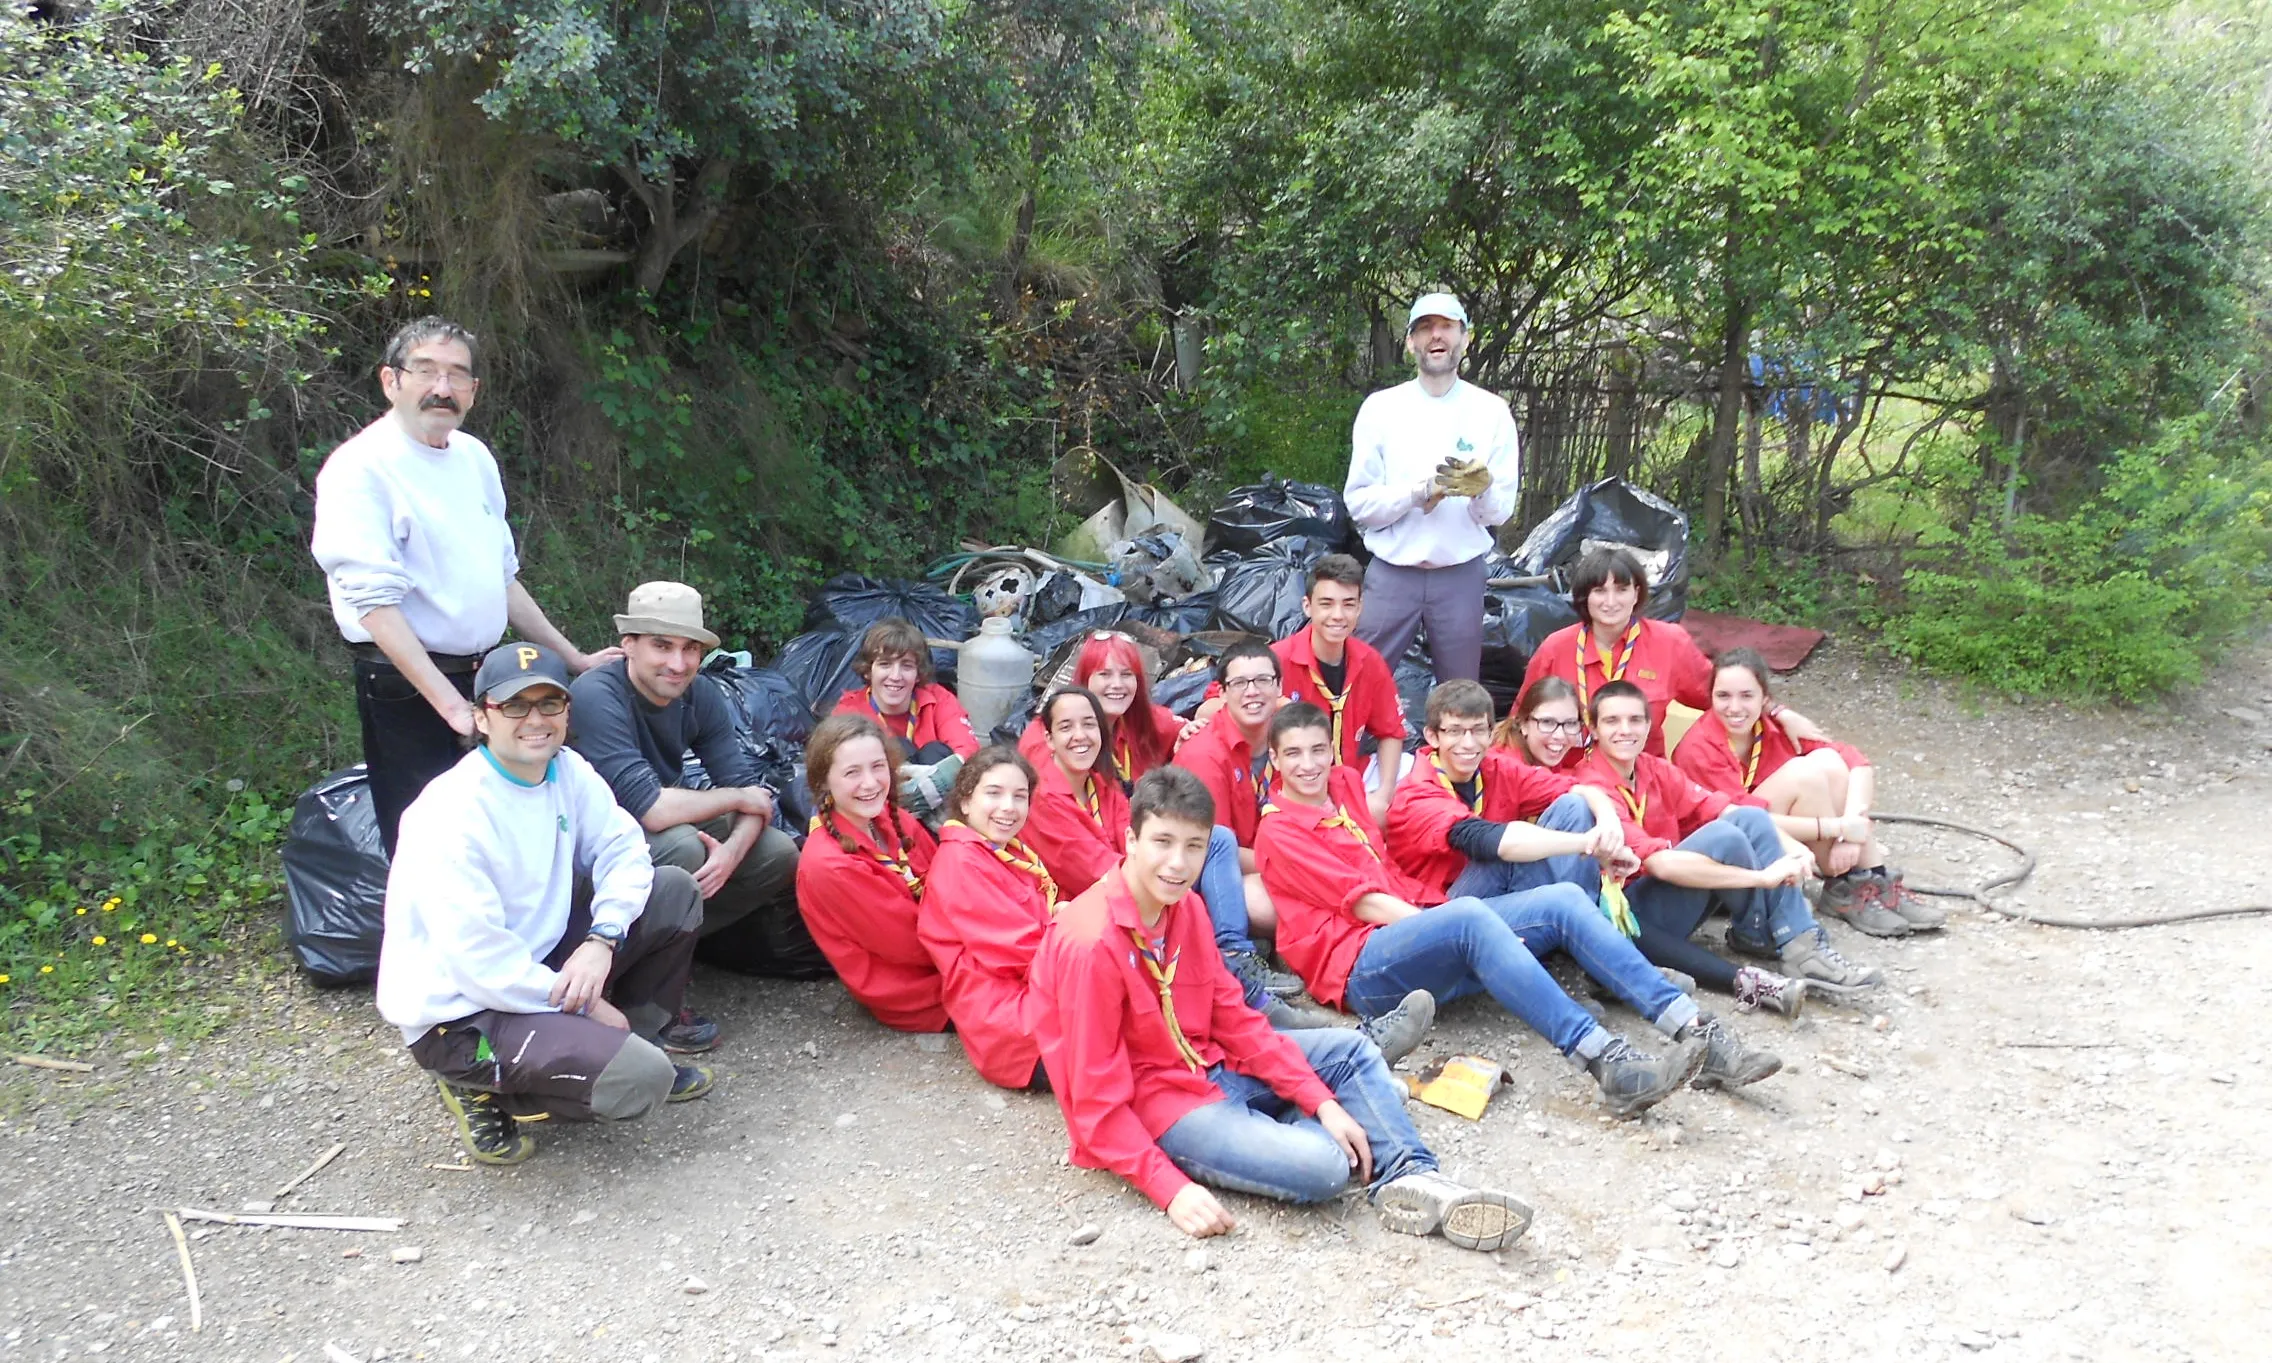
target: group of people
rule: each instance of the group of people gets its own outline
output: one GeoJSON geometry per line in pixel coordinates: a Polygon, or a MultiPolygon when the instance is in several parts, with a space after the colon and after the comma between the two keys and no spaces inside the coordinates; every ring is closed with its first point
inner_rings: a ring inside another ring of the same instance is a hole
{"type": "Polygon", "coordinates": [[[1016,742],[987,742],[931,670],[929,641],[905,620],[878,621],[861,639],[851,688],[806,743],[810,826],[788,830],[718,691],[693,684],[714,636],[692,587],[657,581],[632,590],[610,649],[578,652],[523,590],[493,458],[458,427],[477,390],[475,338],[438,318],[405,327],[380,368],[391,411],[337,450],[319,476],[314,550],[353,652],[370,788],[391,860],[377,1005],[429,1073],[471,1157],[495,1165],[528,1158],[531,1119],[628,1120],[710,1091],[719,1028],[687,1000],[696,953],[763,975],[836,978],[881,1025],[955,1034],[975,1071],[993,1085],[1054,1095],[1077,1164],[1119,1173],[1194,1237],[1233,1227],[1217,1189],[1312,1203],[1362,1184],[1387,1228],[1488,1251],[1520,1237],[1532,1213],[1517,1197],[1446,1176],[1412,1125],[1393,1065],[1421,1043],[1441,1003],[1482,994],[1538,1032],[1597,1085],[1607,1112],[1630,1117],[1681,1091],[1757,1084],[1781,1066],[1698,1000],[1700,989],[1785,1016],[1881,982],[1835,950],[1801,890],[1818,873],[1823,910],[1878,936],[1939,927],[1874,841],[1867,759],[1770,697],[1766,665],[1743,651],[1706,661],[1682,630],[1644,617],[1647,577],[1628,552],[1596,551],[1576,568],[1571,599],[1583,623],[1547,639],[1503,724],[1458,637],[1480,618],[1480,558],[1514,503],[1514,438],[1505,403],[1457,379],[1467,319],[1447,294],[1416,303],[1407,343],[1421,376],[1366,402],[1347,494],[1374,558],[1326,555],[1309,571],[1302,627],[1283,640],[1236,642],[1214,659],[1216,690],[1189,721],[1153,703],[1144,652],[1124,633],[1094,631],[1016,742]],[[1413,754],[1387,661],[1424,627],[1439,668],[1413,754]],[[1597,995],[1631,1008],[1660,1038],[1646,1048],[1610,1029],[1597,995]],[[1675,701],[1702,712],[1666,758],[1665,719],[1675,701]],[[1695,939],[1717,908],[1734,961],[1695,939]],[[708,784],[686,786],[690,753],[708,784]]]}

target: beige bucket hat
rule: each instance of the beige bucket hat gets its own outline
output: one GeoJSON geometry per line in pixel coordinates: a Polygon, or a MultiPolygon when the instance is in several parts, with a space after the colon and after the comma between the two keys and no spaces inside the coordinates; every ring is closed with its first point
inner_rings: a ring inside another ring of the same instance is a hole
{"type": "Polygon", "coordinates": [[[699,592],[683,583],[660,581],[641,584],[630,593],[625,612],[614,617],[618,635],[658,635],[689,639],[714,648],[720,643],[718,637],[703,626],[702,599],[699,592]]]}

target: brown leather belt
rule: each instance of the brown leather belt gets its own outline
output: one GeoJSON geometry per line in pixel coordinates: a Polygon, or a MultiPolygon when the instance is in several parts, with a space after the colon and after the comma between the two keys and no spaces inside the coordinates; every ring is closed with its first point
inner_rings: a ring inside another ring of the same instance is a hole
{"type": "MultiPolygon", "coordinates": [[[[429,653],[429,657],[439,671],[447,675],[477,672],[482,660],[482,655],[465,655],[429,653]]],[[[347,645],[352,656],[359,661],[394,666],[392,662],[376,644],[351,642],[347,645]]]]}

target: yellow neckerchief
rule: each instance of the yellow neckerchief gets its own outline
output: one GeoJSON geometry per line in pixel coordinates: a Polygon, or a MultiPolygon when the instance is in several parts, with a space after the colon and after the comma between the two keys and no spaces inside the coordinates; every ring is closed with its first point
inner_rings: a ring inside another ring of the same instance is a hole
{"type": "MultiPolygon", "coordinates": [[[[1318,828],[1339,827],[1345,828],[1365,851],[1378,863],[1384,861],[1381,851],[1375,847],[1364,827],[1350,815],[1346,808],[1337,802],[1330,802],[1331,813],[1317,823],[1318,828]]],[[[1264,804],[1260,812],[1264,816],[1286,811],[1272,800],[1264,804]]]]}
{"type": "Polygon", "coordinates": [[[902,737],[912,744],[920,716],[921,700],[920,695],[921,683],[910,694],[909,710],[905,716],[890,716],[882,711],[874,695],[872,686],[865,689],[864,693],[869,707],[881,726],[894,737],[902,737]],[[892,720],[904,717],[908,726],[905,736],[892,733],[892,720]]]}
{"type": "MultiPolygon", "coordinates": [[[[1068,776],[1068,785],[1076,805],[1101,834],[1107,833],[1103,825],[1101,815],[1101,796],[1098,791],[1094,768],[1084,774],[1079,784],[1075,785],[1068,776]]],[[[1060,766],[1059,775],[1065,775],[1064,770],[1060,766]]]]}
{"type": "Polygon", "coordinates": [[[1307,666],[1308,673],[1318,693],[1324,700],[1330,719],[1330,736],[1334,763],[1339,764],[1343,759],[1344,711],[1348,695],[1351,665],[1346,643],[1344,647],[1344,677],[1343,690],[1338,695],[1327,686],[1315,657],[1315,637],[1313,632],[1311,642],[1312,660],[1307,666]]]}
{"type": "MultiPolygon", "coordinates": [[[[1647,797],[1637,792],[1637,785],[1628,785],[1625,778],[1619,778],[1616,789],[1630,813],[1636,826],[1645,826],[1645,818],[1648,802],[1647,797]]],[[[1637,782],[1639,767],[1636,762],[1633,780],[1637,782]]],[[[1615,769],[1605,760],[1604,765],[1616,776],[1615,769]]]]}
{"type": "Polygon", "coordinates": [[[1639,924],[1632,912],[1625,894],[1623,881],[1605,876],[1601,882],[1599,905],[1603,913],[1622,934],[1629,938],[1638,938],[1639,924]]]}
{"type": "MultiPolygon", "coordinates": [[[[1440,784],[1457,799],[1461,798],[1456,785],[1444,769],[1439,754],[1431,751],[1430,758],[1431,765],[1440,784]]],[[[1473,778],[1476,785],[1476,796],[1472,802],[1464,801],[1475,816],[1482,817],[1485,801],[1485,791],[1483,771],[1480,764],[1473,778]]]]}
{"type": "MultiPolygon", "coordinates": [[[[1048,912],[1054,918],[1061,904],[1058,887],[1039,857],[1022,839],[1013,836],[1006,844],[996,845],[982,834],[977,834],[1001,863],[1026,874],[1035,881],[1042,892],[1048,912]]],[[[941,826],[963,828],[976,834],[975,830],[960,819],[949,819],[941,826]]]]}
{"type": "MultiPolygon", "coordinates": [[[[1581,720],[1588,713],[1590,689],[1588,681],[1590,626],[1581,621],[1576,638],[1576,686],[1581,720]]],[[[1637,615],[1622,638],[1621,645],[1613,664],[1605,659],[1605,683],[1622,680],[1630,663],[1641,632],[1641,620],[1637,615]]],[[[1588,724],[1585,728],[1584,746],[1589,749],[1594,745],[1591,730],[1588,724]]]]}
{"type": "Polygon", "coordinates": [[[1114,747],[1114,759],[1119,776],[1124,781],[1131,781],[1135,778],[1132,774],[1134,761],[1132,747],[1125,736],[1116,732],[1114,747]]]}
{"type": "Polygon", "coordinates": [[[1763,750],[1764,716],[1751,726],[1751,743],[1744,778],[1744,789],[1748,791],[1756,788],[1759,767],[1763,750]]]}
{"type": "Polygon", "coordinates": [[[1165,1026],[1178,1052],[1193,1072],[1204,1072],[1206,1066],[1184,1033],[1177,1017],[1171,988],[1180,962],[1180,948],[1171,959],[1162,962],[1159,952],[1139,929],[1129,928],[1129,935],[1157,988],[1165,1026]]]}
{"type": "MultiPolygon", "coordinates": [[[[892,849],[887,852],[882,850],[869,854],[874,861],[897,874],[904,882],[913,898],[920,900],[923,887],[922,879],[913,869],[911,859],[904,843],[898,837],[896,827],[892,827],[892,849]]],[[[824,826],[824,817],[816,814],[809,822],[808,834],[820,832],[824,826]]],[[[879,820],[879,826],[891,827],[890,812],[887,808],[883,818],[879,820]]],[[[880,850],[883,842],[880,837],[875,840],[880,850]]],[[[833,836],[836,831],[831,823],[829,830],[833,836]]]]}

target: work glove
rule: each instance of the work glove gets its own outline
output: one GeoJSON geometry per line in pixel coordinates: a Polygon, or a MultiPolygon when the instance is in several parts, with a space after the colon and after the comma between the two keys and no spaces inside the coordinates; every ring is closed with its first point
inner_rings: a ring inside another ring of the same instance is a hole
{"type": "Polygon", "coordinates": [[[1475,497],[1487,492],[1492,485],[1493,479],[1487,465],[1482,462],[1448,458],[1437,469],[1434,480],[1446,496],[1475,497]]]}
{"type": "Polygon", "coordinates": [[[932,765],[905,765],[900,768],[899,796],[902,804],[920,814],[943,809],[955,780],[963,764],[963,760],[958,754],[932,765]]]}

